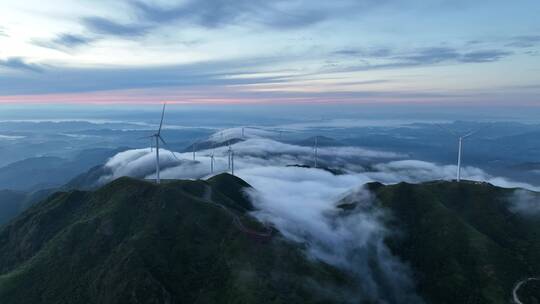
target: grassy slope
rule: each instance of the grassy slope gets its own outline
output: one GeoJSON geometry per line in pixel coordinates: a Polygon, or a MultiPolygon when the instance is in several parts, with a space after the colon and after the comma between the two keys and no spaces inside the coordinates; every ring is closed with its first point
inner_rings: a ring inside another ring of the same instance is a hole
{"type": "Polygon", "coordinates": [[[507,303],[510,298],[513,284],[521,278],[540,273],[540,218],[536,216],[522,217],[508,210],[508,199],[513,190],[498,188],[488,184],[437,182],[415,185],[402,183],[390,186],[370,185],[382,205],[391,210],[392,218],[389,222],[394,231],[404,231],[401,235],[395,234],[388,242],[393,251],[409,263],[416,272],[419,291],[430,303],[507,303]]]}
{"type": "Polygon", "coordinates": [[[337,290],[350,288],[344,275],[328,266],[307,260],[298,248],[276,236],[266,240],[257,239],[242,232],[233,223],[230,210],[251,227],[262,229],[261,225],[240,211],[245,205],[225,210],[206,201],[206,188],[213,187],[212,202],[231,206],[240,195],[241,189],[248,185],[229,175],[222,175],[207,181],[175,181],[158,186],[151,183],[125,178],[120,179],[94,192],[75,191],[55,194],[47,200],[30,208],[0,231],[0,302],[4,304],[15,303],[213,303],[306,303],[343,302],[338,293],[324,294],[327,289],[337,290]]]}

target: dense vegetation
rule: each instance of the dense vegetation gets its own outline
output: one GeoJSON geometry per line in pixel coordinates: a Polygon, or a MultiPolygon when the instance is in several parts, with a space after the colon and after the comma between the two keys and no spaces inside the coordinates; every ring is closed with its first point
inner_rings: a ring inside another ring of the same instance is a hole
{"type": "MultiPolygon", "coordinates": [[[[508,303],[511,298],[511,292],[515,283],[523,278],[540,275],[540,213],[521,214],[510,211],[514,190],[499,188],[485,183],[463,182],[432,182],[416,185],[404,183],[389,186],[373,183],[368,186],[376,195],[378,203],[389,211],[388,224],[395,233],[387,241],[394,253],[410,264],[415,271],[418,291],[429,303],[508,303]]],[[[540,300],[540,294],[535,295],[540,300]]]]}
{"type": "Polygon", "coordinates": [[[242,189],[249,186],[239,179],[223,174],[206,181],[170,181],[158,186],[149,182],[125,178],[117,180],[94,192],[73,191],[55,194],[45,201],[31,207],[0,231],[0,300],[1,304],[18,303],[303,303],[346,302],[342,292],[352,288],[344,274],[324,264],[306,259],[300,248],[282,239],[276,231],[268,236],[268,230],[245,213],[252,206],[242,195],[242,189]]]}
{"type": "MultiPolygon", "coordinates": [[[[31,207],[0,230],[0,303],[287,303],[335,303],[354,302],[356,289],[348,275],[328,265],[305,257],[302,245],[285,241],[278,231],[267,228],[246,213],[254,208],[242,191],[250,185],[228,174],[222,174],[205,181],[166,181],[160,185],[128,178],[121,178],[95,191],[73,191],[56,193],[44,201],[31,207]]],[[[428,303],[508,303],[511,299],[513,286],[522,279],[540,274],[540,213],[515,213],[509,206],[515,198],[513,189],[505,189],[482,183],[431,182],[420,184],[403,183],[386,186],[375,182],[367,185],[374,198],[373,202],[386,211],[385,221],[390,233],[386,241],[392,252],[411,266],[418,293],[428,303]]],[[[523,286],[519,293],[524,303],[534,303],[540,299],[537,281],[523,286]]],[[[344,199],[343,213],[353,212],[359,204],[353,197],[344,199]]]]}

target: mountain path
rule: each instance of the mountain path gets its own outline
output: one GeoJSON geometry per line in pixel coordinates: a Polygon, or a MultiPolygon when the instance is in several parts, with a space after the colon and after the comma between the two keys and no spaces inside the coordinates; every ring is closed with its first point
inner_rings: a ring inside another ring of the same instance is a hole
{"type": "Polygon", "coordinates": [[[519,298],[517,293],[520,288],[525,284],[528,282],[533,281],[540,281],[540,278],[536,277],[532,277],[525,279],[518,282],[513,289],[512,294],[513,298],[513,302],[516,304],[523,304],[525,303],[521,302],[519,298]]]}

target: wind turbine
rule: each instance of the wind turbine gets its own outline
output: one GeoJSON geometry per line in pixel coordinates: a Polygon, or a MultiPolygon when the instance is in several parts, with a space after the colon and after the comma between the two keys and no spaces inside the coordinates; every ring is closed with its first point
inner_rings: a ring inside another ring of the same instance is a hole
{"type": "Polygon", "coordinates": [[[231,174],[234,175],[234,152],[231,147],[230,143],[229,141],[228,148],[228,152],[227,150],[228,158],[228,170],[231,170],[231,174]]]}
{"type": "Polygon", "coordinates": [[[475,130],[477,131],[470,132],[464,135],[460,136],[458,136],[458,143],[459,141],[458,148],[458,152],[457,171],[457,179],[456,177],[457,182],[460,182],[461,178],[461,165],[462,159],[461,161],[462,155],[463,141],[467,138],[473,135],[479,131],[480,130],[475,130]]]}
{"type": "Polygon", "coordinates": [[[458,139],[458,149],[457,164],[456,181],[459,182],[461,181],[461,168],[462,160],[463,148],[463,144],[464,140],[470,137],[480,131],[482,128],[467,133],[463,135],[460,135],[453,131],[442,126],[438,124],[437,125],[437,126],[454,136],[458,139]]]}
{"type": "Polygon", "coordinates": [[[210,165],[211,173],[215,172],[214,171],[214,163],[215,159],[214,155],[214,151],[212,151],[212,154],[210,156],[210,165]]]}
{"type": "Polygon", "coordinates": [[[232,148],[231,150],[230,140],[228,143],[228,152],[227,150],[228,158],[228,169],[231,169],[231,156],[232,148]]]}
{"type": "Polygon", "coordinates": [[[234,175],[234,150],[231,149],[230,153],[231,167],[231,174],[234,175]]]}
{"type": "Polygon", "coordinates": [[[214,172],[215,156],[215,143],[213,143],[212,148],[212,149],[211,153],[209,157],[210,157],[210,173],[213,174],[214,172]]]}
{"type": "Polygon", "coordinates": [[[314,168],[317,168],[318,164],[318,136],[315,136],[314,143],[314,168]]]}
{"type": "Polygon", "coordinates": [[[196,147],[198,140],[197,140],[193,143],[192,148],[192,153],[193,161],[197,160],[196,159],[196,147]]]}
{"type": "Polygon", "coordinates": [[[159,127],[157,132],[153,135],[151,136],[155,138],[156,152],[156,183],[160,185],[160,174],[159,145],[160,140],[164,141],[163,140],[161,136],[161,130],[162,128],[166,104],[163,104],[163,106],[161,118],[159,127]]]}
{"type": "MultiPolygon", "coordinates": [[[[168,147],[167,143],[164,140],[161,135],[161,131],[162,129],[165,110],[165,108],[166,104],[163,104],[163,106],[161,118],[159,127],[156,133],[148,137],[155,140],[156,163],[156,184],[160,184],[161,179],[160,178],[160,168],[159,149],[159,145],[160,141],[166,146],[168,147]]],[[[178,159],[172,150],[169,149],[175,159],[179,160],[178,159]]]]}

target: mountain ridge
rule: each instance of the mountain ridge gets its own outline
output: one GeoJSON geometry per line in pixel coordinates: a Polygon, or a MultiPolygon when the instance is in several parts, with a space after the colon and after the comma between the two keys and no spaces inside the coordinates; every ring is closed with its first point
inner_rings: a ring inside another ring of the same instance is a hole
{"type": "MultiPolygon", "coordinates": [[[[500,188],[487,183],[467,181],[458,182],[435,181],[418,184],[400,183],[386,186],[379,183],[372,183],[365,185],[376,198],[376,203],[391,214],[386,221],[386,226],[395,231],[400,231],[387,238],[386,242],[394,254],[411,265],[414,270],[419,293],[430,303],[506,303],[510,300],[512,289],[515,283],[524,277],[540,274],[540,213],[535,215],[520,215],[512,210],[512,196],[517,189],[500,188]]],[[[338,207],[352,213],[361,202],[346,199],[338,207]]]]}
{"type": "Polygon", "coordinates": [[[170,181],[159,185],[129,178],[120,178],[95,191],[74,191],[56,193],[47,200],[33,206],[0,230],[0,298],[2,303],[123,303],[128,302],[151,303],[207,302],[266,303],[288,303],[293,302],[320,303],[322,299],[330,299],[334,302],[344,301],[342,296],[318,291],[309,284],[350,287],[343,273],[325,264],[308,260],[300,250],[279,236],[270,237],[262,240],[240,230],[231,214],[235,215],[242,221],[242,225],[254,231],[267,232],[266,228],[242,210],[249,206],[238,200],[247,184],[233,176],[222,174],[205,181],[170,181]],[[209,202],[207,187],[213,187],[209,202]],[[225,206],[217,208],[214,204],[225,206]]]}
{"type": "MultiPolygon", "coordinates": [[[[363,297],[357,285],[359,278],[307,255],[306,248],[310,245],[286,240],[279,231],[263,224],[249,214],[257,209],[246,195],[246,191],[257,191],[240,178],[224,173],[205,180],[165,180],[159,186],[150,181],[122,177],[92,191],[72,190],[54,193],[47,199],[29,208],[0,230],[0,302],[5,303],[123,303],[127,302],[156,303],[208,302],[214,303],[352,303],[363,297]]],[[[418,184],[402,183],[387,185],[375,182],[364,185],[374,199],[369,203],[388,214],[383,223],[391,233],[383,240],[394,255],[412,268],[417,294],[430,303],[508,303],[513,287],[521,278],[540,272],[540,215],[523,215],[511,210],[516,189],[507,189],[480,182],[433,181],[418,184]]],[[[362,211],[365,202],[351,194],[336,204],[339,216],[362,211]]],[[[538,295],[526,285],[527,299],[540,299],[538,295]]]]}

